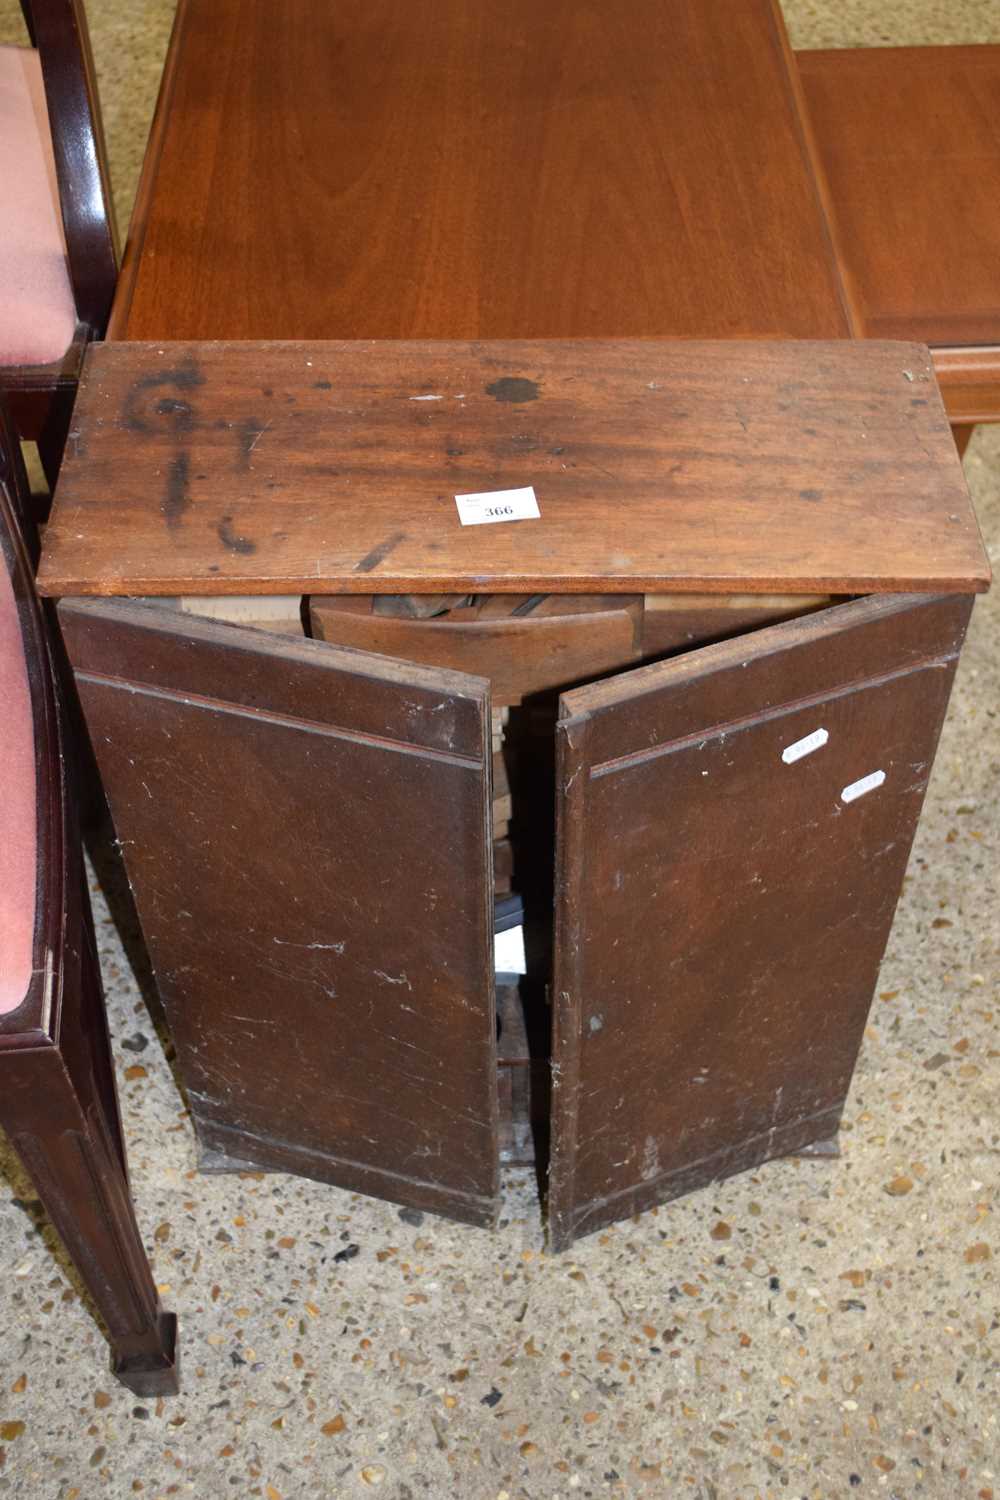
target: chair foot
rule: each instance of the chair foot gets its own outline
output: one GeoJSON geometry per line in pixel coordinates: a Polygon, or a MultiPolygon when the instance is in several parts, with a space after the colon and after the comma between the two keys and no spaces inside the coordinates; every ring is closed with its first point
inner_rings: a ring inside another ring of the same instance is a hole
{"type": "Polygon", "coordinates": [[[76,385],[69,387],[59,387],[53,392],[43,426],[37,440],[39,457],[49,487],[50,497],[55,488],[61,466],[76,395],[76,385]]]}
{"type": "Polygon", "coordinates": [[[124,1355],[112,1359],[112,1373],[117,1380],[137,1396],[146,1397],[172,1396],[178,1393],[180,1374],[176,1314],[161,1313],[158,1328],[160,1347],[158,1351],[124,1355]]]}

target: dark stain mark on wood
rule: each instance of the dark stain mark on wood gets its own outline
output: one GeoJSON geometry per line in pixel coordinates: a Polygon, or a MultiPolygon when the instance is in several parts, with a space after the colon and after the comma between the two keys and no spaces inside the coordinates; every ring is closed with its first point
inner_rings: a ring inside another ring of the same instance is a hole
{"type": "Polygon", "coordinates": [[[330,390],[333,388],[331,382],[327,380],[319,380],[314,383],[314,388],[321,390],[330,390]]]}
{"type": "Polygon", "coordinates": [[[380,565],[396,546],[404,540],[406,535],[404,532],[397,532],[375,547],[355,565],[354,572],[370,572],[380,565]]]}
{"type": "MultiPolygon", "coordinates": [[[[142,376],[133,382],[123,404],[121,418],[123,425],[133,432],[151,433],[156,430],[145,411],[146,398],[151,392],[165,387],[183,391],[192,391],[204,384],[204,378],[192,357],[180,364],[142,376]]],[[[155,409],[158,415],[170,417],[176,430],[190,431],[194,421],[193,410],[185,400],[175,403],[167,401],[158,403],[155,409]]]]}
{"type": "Polygon", "coordinates": [[[166,488],[163,506],[163,512],[168,528],[174,530],[180,526],[184,513],[190,503],[189,484],[190,461],[188,454],[181,452],[170,463],[167,473],[166,488]]]}
{"type": "Polygon", "coordinates": [[[524,377],[502,377],[486,387],[486,393],[492,396],[498,401],[520,404],[536,400],[540,395],[540,388],[537,382],[524,377]]]}
{"type": "Polygon", "coordinates": [[[804,488],[799,491],[800,498],[805,500],[814,502],[821,501],[823,497],[822,490],[814,488],[804,488]]]}
{"type": "Polygon", "coordinates": [[[221,519],[217,531],[220,539],[229,550],[242,555],[249,555],[257,552],[257,543],[235,532],[232,528],[232,515],[224,515],[221,519]]]}
{"type": "Polygon", "coordinates": [[[182,432],[190,432],[194,426],[194,413],[190,404],[182,399],[170,397],[163,397],[155,404],[155,410],[158,415],[175,416],[177,419],[174,425],[176,430],[182,432]]]}

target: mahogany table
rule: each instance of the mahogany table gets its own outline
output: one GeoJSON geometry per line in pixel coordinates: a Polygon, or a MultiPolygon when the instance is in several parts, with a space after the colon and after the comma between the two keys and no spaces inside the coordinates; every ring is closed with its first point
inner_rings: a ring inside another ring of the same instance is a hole
{"type": "Polygon", "coordinates": [[[845,276],[854,291],[859,333],[880,338],[919,338],[933,345],[935,364],[953,423],[995,421],[1000,413],[1000,51],[1000,45],[909,48],[881,48],[798,54],[798,62],[820,162],[829,188],[830,219],[835,225],[845,276]]]}
{"type": "Polygon", "coordinates": [[[908,344],[584,340],[105,344],[90,351],[38,577],[59,613],[207,1166],[287,1169],[484,1225],[495,1222],[502,1143],[511,1138],[512,1064],[533,1065],[537,1123],[551,1129],[549,1193],[553,1245],[777,1154],[832,1151],[973,600],[990,575],[926,347],[908,344]],[[526,756],[511,769],[509,822],[530,937],[522,1014],[508,994],[498,1016],[494,978],[494,699],[508,706],[506,731],[526,756]],[[463,526],[455,496],[532,489],[538,518],[463,526]],[[401,600],[458,598],[440,619],[400,617],[401,600]],[[197,617],[232,609],[250,624],[197,617]],[[522,613],[489,614],[510,595],[522,613]]]}
{"type": "Polygon", "coordinates": [[[987,162],[996,162],[997,48],[801,54],[796,67],[776,0],[546,0],[438,0],[431,6],[361,0],[269,0],[180,0],[109,335],[121,339],[804,337],[821,339],[896,335],[943,346],[935,357],[947,407],[956,424],[1000,417],[1000,223],[987,162]],[[875,317],[887,294],[910,313],[900,324],[875,317]]]}

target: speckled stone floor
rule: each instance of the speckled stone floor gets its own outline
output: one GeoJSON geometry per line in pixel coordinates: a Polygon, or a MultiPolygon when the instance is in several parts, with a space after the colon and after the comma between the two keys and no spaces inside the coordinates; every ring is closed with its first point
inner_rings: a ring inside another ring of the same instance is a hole
{"type": "MultiPolygon", "coordinates": [[[[565,1257],[546,1256],[536,1197],[526,1174],[509,1174],[502,1227],[492,1235],[289,1177],[196,1178],[193,1135],[166,1054],[100,894],[97,915],[137,1206],[164,1300],[182,1319],[184,1394],[170,1402],[138,1402],[109,1379],[106,1350],[20,1168],[0,1143],[0,1496],[85,1500],[97,1495],[319,1497],[456,1495],[471,1500],[543,1500],[566,1496],[688,1496],[696,1500],[859,1496],[1000,1497],[997,1268],[1000,875],[999,592],[978,605],[845,1119],[839,1163],[777,1162],[587,1240],[565,1257]]],[[[131,199],[172,8],[163,0],[90,0],[122,220],[131,199]]],[[[1000,40],[996,0],[785,1],[797,45],[1000,40]]],[[[994,559],[1000,542],[1000,430],[979,430],[965,464],[994,559]]],[[[15,36],[16,0],[0,0],[0,37],[15,36]]]]}

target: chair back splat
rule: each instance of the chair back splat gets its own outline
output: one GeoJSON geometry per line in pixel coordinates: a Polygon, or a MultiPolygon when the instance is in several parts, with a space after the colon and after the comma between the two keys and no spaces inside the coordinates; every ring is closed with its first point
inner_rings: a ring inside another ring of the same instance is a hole
{"type": "Polygon", "coordinates": [[[4,185],[4,231],[0,239],[0,383],[20,437],[37,442],[51,490],[58,474],[84,348],[89,340],[104,336],[117,281],[117,240],[95,76],[83,0],[20,0],[32,46],[0,46],[0,180],[4,185]]]}
{"type": "Polygon", "coordinates": [[[93,59],[83,0],[20,0],[29,30],[39,54],[44,84],[71,284],[78,318],[93,338],[104,335],[117,279],[117,235],[93,59]]]}

